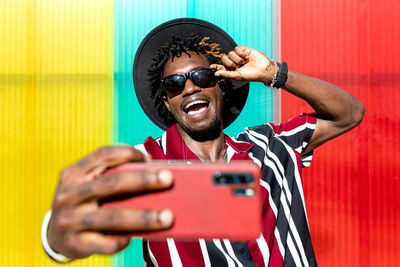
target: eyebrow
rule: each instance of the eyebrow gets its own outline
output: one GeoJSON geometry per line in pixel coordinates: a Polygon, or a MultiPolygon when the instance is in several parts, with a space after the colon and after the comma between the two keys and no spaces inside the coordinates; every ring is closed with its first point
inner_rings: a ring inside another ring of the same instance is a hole
{"type": "MultiPolygon", "coordinates": [[[[185,73],[189,73],[196,70],[203,69],[210,69],[209,67],[205,67],[200,66],[196,67],[185,73]]],[[[163,78],[173,75],[178,74],[176,73],[168,75],[165,76],[163,75],[160,77],[163,78]]]]}
{"type": "Polygon", "coordinates": [[[197,67],[191,70],[190,72],[201,69],[204,69],[208,67],[204,67],[198,66],[200,67],[197,67]]]}

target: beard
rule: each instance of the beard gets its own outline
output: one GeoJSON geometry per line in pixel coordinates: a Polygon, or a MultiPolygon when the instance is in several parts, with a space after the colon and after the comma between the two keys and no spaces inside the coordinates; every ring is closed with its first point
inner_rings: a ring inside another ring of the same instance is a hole
{"type": "Polygon", "coordinates": [[[214,116],[211,123],[205,128],[201,129],[194,129],[186,125],[179,125],[192,139],[196,141],[201,142],[212,140],[213,140],[219,137],[223,129],[221,120],[216,117],[218,116],[214,116]]]}

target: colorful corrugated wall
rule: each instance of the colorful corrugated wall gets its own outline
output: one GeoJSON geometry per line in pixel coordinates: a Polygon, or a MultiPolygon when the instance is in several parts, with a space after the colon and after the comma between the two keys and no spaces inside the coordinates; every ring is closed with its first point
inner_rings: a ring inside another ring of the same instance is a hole
{"type": "MultiPolygon", "coordinates": [[[[50,206],[60,169],[100,146],[113,143],[141,143],[148,135],[157,136],[161,133],[147,118],[141,110],[134,95],[131,73],[133,58],[140,41],[153,27],[167,20],[179,17],[193,17],[208,20],[223,28],[241,45],[251,46],[264,52],[269,56],[286,60],[292,69],[331,81],[353,94],[367,106],[366,118],[359,128],[317,150],[312,167],[306,170],[304,180],[311,230],[318,261],[321,266],[396,266],[399,252],[399,209],[396,205],[399,201],[399,145],[398,134],[400,110],[396,103],[399,99],[399,32],[397,19],[400,5],[396,1],[359,0],[355,1],[333,0],[318,1],[238,0],[211,1],[177,0],[173,1],[153,0],[146,1],[132,0],[59,0],[55,1],[33,0],[0,0],[0,143],[0,266],[55,266],[43,252],[40,243],[40,226],[44,213],[50,206]]],[[[284,120],[308,109],[302,102],[284,93],[280,104],[278,94],[266,89],[260,83],[251,86],[248,103],[236,122],[227,129],[227,133],[234,135],[246,125],[254,125],[280,117],[284,120]]],[[[69,264],[73,266],[142,266],[140,241],[134,241],[127,250],[113,257],[96,256],[69,264]]]]}
{"type": "MultiPolygon", "coordinates": [[[[366,108],[365,119],[359,127],[315,150],[313,166],[305,171],[303,180],[312,239],[320,266],[400,266],[400,130],[400,19],[400,2],[392,0],[325,0],[321,1],[305,0],[283,0],[281,10],[281,35],[282,39],[281,54],[282,58],[290,63],[290,68],[337,84],[363,102],[366,108]]],[[[307,105],[286,93],[282,93],[282,119],[284,120],[301,111],[309,109],[307,105]]]]}

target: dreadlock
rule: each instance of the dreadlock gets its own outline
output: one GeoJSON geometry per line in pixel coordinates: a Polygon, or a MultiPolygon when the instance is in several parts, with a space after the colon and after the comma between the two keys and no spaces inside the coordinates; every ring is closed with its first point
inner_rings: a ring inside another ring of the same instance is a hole
{"type": "MultiPolygon", "coordinates": [[[[161,83],[162,76],[164,69],[164,67],[168,60],[172,60],[176,57],[180,57],[184,53],[190,57],[189,51],[204,55],[210,64],[221,64],[220,58],[225,54],[220,53],[219,44],[213,43],[212,44],[208,43],[210,38],[208,37],[201,38],[200,36],[194,34],[186,38],[180,38],[174,35],[171,36],[171,41],[157,49],[156,54],[153,58],[153,62],[150,67],[148,72],[149,76],[151,95],[155,106],[159,114],[163,119],[166,125],[171,125],[176,122],[174,118],[165,105],[163,98],[167,92],[162,88],[161,83]]],[[[225,82],[219,83],[221,90],[226,91],[232,87],[232,83],[229,81],[223,81],[225,82]]],[[[227,100],[225,94],[225,103],[227,100]]]]}

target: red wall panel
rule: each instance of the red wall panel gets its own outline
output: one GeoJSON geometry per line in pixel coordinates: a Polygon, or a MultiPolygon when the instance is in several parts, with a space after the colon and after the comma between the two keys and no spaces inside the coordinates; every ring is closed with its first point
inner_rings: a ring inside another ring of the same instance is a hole
{"type": "MultiPolygon", "coordinates": [[[[359,0],[349,1],[343,0],[305,1],[286,0],[281,2],[281,17],[282,59],[288,62],[290,69],[332,82],[352,94],[366,106],[366,112],[363,123],[357,128],[336,139],[329,142],[316,150],[311,168],[305,170],[303,179],[312,237],[318,261],[321,266],[398,266],[400,261],[400,211],[398,203],[400,203],[400,81],[400,1],[359,0]]],[[[283,121],[301,112],[311,110],[306,103],[282,91],[282,117],[283,121]]]]}

